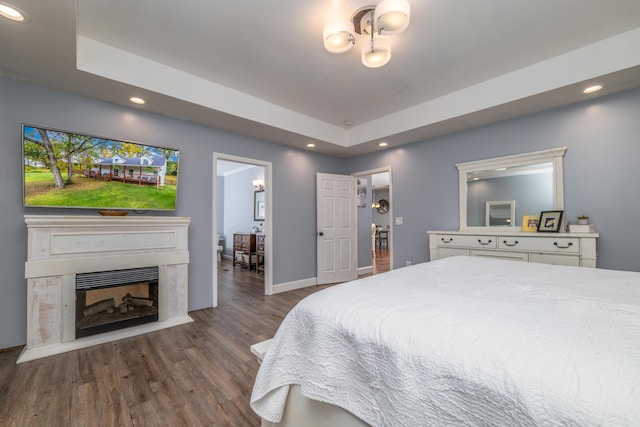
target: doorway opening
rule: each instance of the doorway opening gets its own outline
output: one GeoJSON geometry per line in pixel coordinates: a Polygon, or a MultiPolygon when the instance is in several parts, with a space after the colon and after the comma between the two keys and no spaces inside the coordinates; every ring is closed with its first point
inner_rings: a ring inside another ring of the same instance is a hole
{"type": "Polygon", "coordinates": [[[273,294],[272,251],[272,162],[217,153],[213,155],[213,207],[212,214],[214,257],[213,264],[213,307],[217,306],[218,270],[224,259],[234,269],[242,269],[264,279],[264,292],[268,295],[273,294]]]}

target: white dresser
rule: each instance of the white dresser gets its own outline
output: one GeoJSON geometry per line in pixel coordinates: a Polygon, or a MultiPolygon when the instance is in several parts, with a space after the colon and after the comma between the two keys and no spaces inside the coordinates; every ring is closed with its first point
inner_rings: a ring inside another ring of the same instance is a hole
{"type": "Polygon", "coordinates": [[[517,231],[497,230],[483,231],[428,231],[430,254],[430,259],[434,260],[456,255],[481,256],[551,264],[567,265],[587,267],[596,267],[596,239],[600,236],[596,233],[530,233],[517,231]]]}

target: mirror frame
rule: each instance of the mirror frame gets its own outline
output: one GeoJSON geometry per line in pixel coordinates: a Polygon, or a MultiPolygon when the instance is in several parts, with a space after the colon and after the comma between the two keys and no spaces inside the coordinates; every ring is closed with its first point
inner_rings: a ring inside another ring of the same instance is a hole
{"type": "Polygon", "coordinates": [[[261,216],[259,216],[260,209],[259,208],[258,193],[262,193],[264,195],[264,190],[256,190],[258,191],[254,191],[254,221],[265,221],[266,207],[266,200],[264,200],[264,196],[261,201],[263,204],[262,213],[264,214],[261,216]]]}
{"type": "MultiPolygon", "coordinates": [[[[499,226],[488,227],[486,226],[467,226],[467,174],[477,172],[496,169],[530,165],[540,163],[553,163],[553,178],[554,204],[553,210],[564,210],[563,158],[567,148],[565,147],[561,147],[551,149],[528,153],[481,160],[459,163],[455,165],[459,172],[459,212],[460,218],[459,231],[472,230],[505,230],[505,227],[499,226]]],[[[510,227],[512,231],[514,227],[510,227]]]]}

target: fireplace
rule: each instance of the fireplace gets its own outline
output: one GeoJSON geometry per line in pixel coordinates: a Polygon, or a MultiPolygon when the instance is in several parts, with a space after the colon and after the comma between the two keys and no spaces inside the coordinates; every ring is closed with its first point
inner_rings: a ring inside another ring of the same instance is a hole
{"type": "Polygon", "coordinates": [[[27,341],[18,363],[176,326],[194,321],[188,315],[188,226],[191,219],[184,217],[121,217],[25,215],[28,231],[28,251],[25,273],[27,281],[27,341]]]}
{"type": "Polygon", "coordinates": [[[158,317],[158,267],[153,267],[76,274],[76,322],[75,337],[79,338],[129,327],[157,321],[158,317]]]}

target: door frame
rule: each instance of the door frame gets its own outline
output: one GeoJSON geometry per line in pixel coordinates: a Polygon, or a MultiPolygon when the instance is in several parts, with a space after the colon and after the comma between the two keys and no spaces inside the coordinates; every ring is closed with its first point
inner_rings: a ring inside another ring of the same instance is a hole
{"type": "MultiPolygon", "coordinates": [[[[216,238],[217,230],[217,164],[218,160],[222,160],[252,165],[265,168],[265,188],[266,216],[264,233],[265,235],[265,260],[264,279],[265,295],[273,295],[273,233],[272,196],[273,190],[272,167],[272,162],[215,152],[213,152],[213,161],[212,214],[212,233],[211,240],[213,249],[217,246],[216,238]]],[[[218,303],[217,258],[217,254],[214,249],[212,256],[213,284],[213,307],[217,307],[218,303]]]]}
{"type": "MultiPolygon", "coordinates": [[[[389,173],[389,209],[388,213],[389,215],[390,237],[388,243],[390,260],[389,258],[390,265],[389,268],[393,270],[394,251],[393,250],[394,245],[395,227],[394,228],[395,223],[393,215],[394,206],[393,199],[393,190],[392,192],[393,182],[392,167],[389,165],[373,169],[352,173],[354,178],[387,172],[389,173]]],[[[357,221],[358,219],[356,214],[356,227],[359,231],[359,225],[357,221]]]]}

